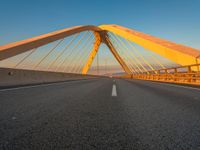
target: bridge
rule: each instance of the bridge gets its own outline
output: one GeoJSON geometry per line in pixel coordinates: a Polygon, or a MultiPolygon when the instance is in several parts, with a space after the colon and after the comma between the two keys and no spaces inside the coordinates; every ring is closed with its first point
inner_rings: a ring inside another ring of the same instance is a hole
{"type": "Polygon", "coordinates": [[[0,149],[99,149],[134,149],[198,149],[200,136],[200,114],[199,110],[200,106],[200,50],[179,44],[131,29],[116,25],[102,25],[98,26],[89,25],[85,26],[77,26],[60,30],[0,46],[0,98],[1,96],[0,105],[0,132],[1,136],[0,141],[0,149]],[[98,54],[101,50],[102,44],[106,47],[123,71],[119,73],[110,71],[109,75],[100,72],[98,61],[98,54]],[[96,72],[94,72],[92,66],[96,58],[96,72]]]}

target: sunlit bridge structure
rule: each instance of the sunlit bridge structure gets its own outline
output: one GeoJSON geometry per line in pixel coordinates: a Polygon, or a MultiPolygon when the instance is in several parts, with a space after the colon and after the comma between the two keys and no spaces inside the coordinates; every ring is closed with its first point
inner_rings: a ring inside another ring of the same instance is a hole
{"type": "Polygon", "coordinates": [[[96,26],[89,25],[85,26],[77,26],[56,31],[20,41],[0,46],[0,150],[41,150],[71,149],[77,150],[81,149],[85,150],[89,149],[96,150],[102,149],[119,150],[124,149],[149,150],[172,149],[180,150],[193,149],[199,149],[200,141],[200,50],[178,44],[137,31],[116,25],[104,25],[96,26]]]}
{"type": "MultiPolygon", "coordinates": [[[[16,42],[0,46],[0,66],[6,68],[35,70],[38,71],[59,72],[81,74],[93,74],[92,69],[94,64],[94,60],[97,59],[96,67],[98,67],[98,55],[102,50],[109,51],[111,55],[121,67],[124,73],[116,74],[118,72],[112,72],[112,66],[110,69],[110,75],[120,78],[130,78],[146,80],[193,84],[200,84],[200,51],[197,49],[175,43],[140,32],[117,25],[104,25],[96,26],[88,25],[86,26],[77,26],[60,30],[31,38],[16,42]],[[105,48],[100,48],[102,46],[105,48]]],[[[99,73],[98,71],[97,75],[104,75],[107,73],[99,73]]]]}

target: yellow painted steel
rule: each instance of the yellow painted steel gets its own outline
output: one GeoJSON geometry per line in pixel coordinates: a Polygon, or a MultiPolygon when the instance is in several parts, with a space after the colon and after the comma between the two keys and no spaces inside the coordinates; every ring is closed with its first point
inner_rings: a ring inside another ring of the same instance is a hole
{"type": "MultiPolygon", "coordinates": [[[[174,62],[183,66],[188,65],[195,64],[200,62],[200,51],[197,49],[170,42],[150,35],[145,34],[140,32],[116,25],[102,25],[98,27],[96,26],[78,26],[61,30],[46,34],[35,37],[21,41],[7,44],[0,47],[0,61],[8,58],[25,52],[44,45],[57,40],[62,39],[68,36],[88,30],[95,32],[96,41],[88,59],[88,60],[83,68],[82,72],[84,75],[88,71],[97,52],[102,41],[107,45],[114,56],[120,64],[127,74],[132,74],[130,69],[119,55],[115,49],[110,41],[109,37],[107,35],[107,31],[112,32],[147,49],[152,51],[174,62]]],[[[200,66],[193,68],[191,70],[196,70],[200,66]]]]}
{"type": "Polygon", "coordinates": [[[123,60],[117,52],[114,47],[110,41],[110,40],[106,33],[102,33],[104,34],[98,32],[94,32],[94,33],[96,39],[94,45],[94,47],[89,56],[82,70],[82,74],[86,74],[88,71],[98,51],[100,45],[103,41],[106,44],[113,55],[122,67],[127,74],[132,74],[131,70],[130,69],[123,60]]]}
{"type": "Polygon", "coordinates": [[[77,69],[75,68],[79,65],[76,64],[76,60],[80,60],[83,55],[84,51],[87,50],[90,45],[89,46],[90,42],[89,41],[92,36],[92,34],[89,34],[89,35],[86,40],[81,47],[82,50],[83,48],[82,53],[78,53],[77,55],[79,56],[75,56],[77,57],[73,59],[75,60],[71,60],[75,62],[74,63],[72,62],[70,63],[74,64],[71,70],[71,72],[75,72],[73,71],[77,69]]]}
{"type": "MultiPolygon", "coordinates": [[[[87,53],[83,53],[82,59],[81,57],[80,59],[80,63],[83,63],[78,67],[76,72],[80,71],[78,72],[82,73],[82,68],[83,70],[84,65],[86,62],[88,58],[88,56],[93,48],[93,44],[92,46],[90,45],[89,45],[84,49],[90,51],[87,53]]],[[[94,43],[95,37],[96,36],[92,36],[92,38],[90,42],[90,43],[94,43]]]]}
{"type": "Polygon", "coordinates": [[[196,62],[200,62],[200,58],[198,58],[200,55],[200,51],[197,49],[196,49],[178,44],[174,43],[155,37],[140,32],[116,25],[100,25],[99,27],[103,30],[109,31],[114,33],[120,36],[137,44],[160,55],[178,64],[182,65],[186,65],[195,64],[196,62]]]}
{"type": "MultiPolygon", "coordinates": [[[[133,63],[133,65],[132,65],[134,69],[136,72],[137,73],[141,73],[147,70],[144,70],[144,71],[140,69],[139,64],[138,66],[137,62],[133,61],[131,57],[130,60],[131,58],[130,62],[134,62],[133,63]],[[137,67],[137,71],[136,69],[137,67]],[[136,68],[135,69],[135,67],[136,67],[136,68]]],[[[113,36],[110,36],[110,39],[114,39],[112,40],[117,43],[118,46],[120,46],[120,44],[117,39],[113,36]]],[[[131,55],[132,55],[128,49],[127,48],[128,55],[132,57],[131,55]]],[[[135,59],[135,56],[133,56],[134,60],[138,61],[135,59]]],[[[130,64],[131,64],[132,63],[130,63],[130,64]]]]}
{"type": "Polygon", "coordinates": [[[104,42],[105,42],[105,43],[108,47],[113,55],[116,59],[127,74],[132,74],[131,70],[130,69],[123,60],[117,52],[115,48],[112,44],[109,38],[107,37],[109,36],[104,37],[106,38],[104,42]]]}
{"type": "Polygon", "coordinates": [[[86,50],[90,51],[87,53],[88,52],[84,53],[83,54],[81,58],[80,58],[79,62],[83,64],[79,65],[79,67],[78,67],[76,72],[78,72],[82,73],[83,68],[86,63],[87,60],[89,55],[90,55],[90,53],[92,50],[94,46],[92,44],[92,46],[88,44],[94,43],[95,42],[94,39],[95,41],[95,36],[92,36],[92,37],[85,49],[86,50]]]}
{"type": "Polygon", "coordinates": [[[89,26],[76,26],[69,28],[64,29],[49,33],[38,36],[20,41],[15,42],[0,46],[0,60],[3,60],[13,56],[17,55],[35,48],[39,47],[57,40],[62,39],[66,37],[70,36],[74,34],[89,30],[92,31],[101,31],[101,29],[99,27],[95,26],[87,25],[89,26]]]}
{"type": "Polygon", "coordinates": [[[165,67],[164,64],[161,63],[156,57],[149,53],[150,57],[163,69],[167,68],[165,67]]]}
{"type": "Polygon", "coordinates": [[[99,33],[98,32],[94,32],[95,40],[95,42],[92,50],[84,66],[82,70],[82,74],[86,74],[88,71],[95,57],[97,52],[98,52],[99,47],[101,43],[101,38],[99,33]]]}
{"type": "Polygon", "coordinates": [[[132,78],[142,80],[148,80],[162,82],[176,83],[183,84],[198,85],[199,87],[200,83],[200,72],[198,71],[191,71],[195,69],[192,68],[199,68],[200,66],[200,64],[192,64],[194,65],[183,66],[179,67],[171,68],[157,70],[155,71],[159,73],[157,74],[153,73],[149,74],[144,74],[146,73],[141,74],[137,74],[129,75],[120,76],[117,78],[132,78]]]}
{"type": "MultiPolygon", "coordinates": [[[[135,55],[133,52],[130,54],[134,54],[132,55],[133,57],[136,61],[142,68],[144,71],[142,71],[138,65],[137,66],[138,69],[142,72],[146,71],[147,73],[148,71],[144,66],[135,55]]],[[[129,49],[125,43],[124,45],[124,42],[118,37],[114,35],[113,37],[115,37],[119,42],[119,43],[123,44],[121,45],[127,49],[128,52],[129,50],[129,49]]]]}
{"type": "Polygon", "coordinates": [[[134,49],[135,49],[137,54],[142,58],[143,62],[144,62],[148,65],[151,70],[155,70],[153,67],[145,58],[139,51],[137,48],[128,42],[129,45],[134,49]]]}
{"type": "MultiPolygon", "coordinates": [[[[85,32],[84,34],[83,32],[83,36],[82,34],[80,38],[74,46],[71,52],[68,56],[71,56],[74,48],[75,50],[84,39],[85,37],[88,33],[89,32],[85,32]]],[[[64,64],[67,59],[64,59],[64,60],[62,64],[63,66],[64,64]]],[[[73,59],[72,58],[72,60],[73,60],[73,59]]],[[[69,63],[69,62],[68,61],[68,63],[69,63]]]]}

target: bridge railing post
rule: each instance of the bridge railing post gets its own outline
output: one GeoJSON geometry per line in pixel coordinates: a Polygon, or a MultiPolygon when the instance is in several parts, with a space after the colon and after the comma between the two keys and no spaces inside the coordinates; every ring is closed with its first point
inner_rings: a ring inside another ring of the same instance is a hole
{"type": "Polygon", "coordinates": [[[192,73],[191,66],[188,66],[187,69],[187,76],[189,84],[191,81],[192,83],[192,73]]]}
{"type": "Polygon", "coordinates": [[[157,73],[157,80],[160,80],[160,70],[158,70],[157,73]]]}
{"type": "Polygon", "coordinates": [[[174,81],[177,82],[179,81],[178,77],[178,73],[177,68],[174,68],[174,81]]]}
{"type": "Polygon", "coordinates": [[[166,82],[168,79],[168,73],[166,68],[164,71],[165,77],[166,82]]]}

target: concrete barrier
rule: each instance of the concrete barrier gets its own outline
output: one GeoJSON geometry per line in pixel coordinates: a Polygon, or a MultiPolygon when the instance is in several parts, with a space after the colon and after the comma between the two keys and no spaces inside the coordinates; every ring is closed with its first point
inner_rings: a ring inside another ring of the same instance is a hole
{"type": "Polygon", "coordinates": [[[42,71],[26,70],[20,69],[4,68],[0,68],[0,87],[17,86],[21,85],[38,84],[56,82],[72,80],[89,79],[100,77],[99,76],[91,75],[74,74],[70,73],[52,72],[42,71]]]}

